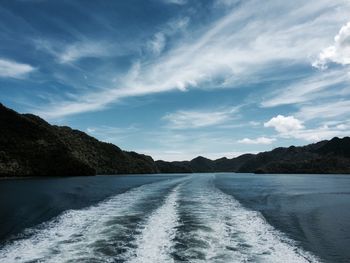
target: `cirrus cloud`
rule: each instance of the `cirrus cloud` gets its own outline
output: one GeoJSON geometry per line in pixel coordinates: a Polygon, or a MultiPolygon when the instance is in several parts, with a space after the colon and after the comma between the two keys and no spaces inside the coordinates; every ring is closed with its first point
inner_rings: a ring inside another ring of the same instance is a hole
{"type": "Polygon", "coordinates": [[[173,113],[170,113],[164,116],[163,119],[169,121],[168,128],[179,129],[197,128],[211,126],[223,123],[228,121],[233,118],[232,114],[238,109],[232,108],[230,109],[212,111],[184,110],[180,110],[173,113]]]}
{"type": "MultiPolygon", "coordinates": [[[[119,78],[117,84],[113,81],[102,89],[79,94],[72,100],[64,100],[43,107],[37,111],[50,118],[55,118],[73,114],[102,109],[108,105],[126,97],[138,96],[175,90],[184,90],[196,88],[234,88],[254,78],[255,81],[263,81],[265,71],[274,72],[283,62],[286,67],[292,63],[310,64],[309,57],[316,56],[318,51],[329,43],[329,36],[347,15],[348,4],[343,1],[336,1],[331,3],[327,1],[307,2],[299,0],[292,4],[281,5],[278,1],[272,1],[267,5],[259,1],[251,0],[243,3],[238,7],[228,11],[221,17],[210,22],[191,29],[191,34],[186,34],[179,41],[175,41],[164,53],[164,42],[161,36],[155,43],[153,52],[161,52],[160,56],[136,59],[128,74],[125,78],[119,78]],[[89,101],[94,96],[94,102],[89,101]],[[283,15],[288,12],[288,16],[283,15]]],[[[68,61],[80,57],[75,54],[79,50],[72,46],[60,60],[68,61]]],[[[95,49],[87,48],[88,54],[95,54],[95,49]]],[[[84,54],[84,49],[79,49],[84,54]]]]}
{"type": "Polygon", "coordinates": [[[109,44],[103,43],[83,42],[79,42],[81,43],[75,43],[66,47],[64,51],[60,54],[59,54],[58,58],[61,63],[68,63],[73,62],[82,58],[89,57],[98,57],[105,56],[109,54],[110,46],[109,44]]]}
{"type": "Polygon", "coordinates": [[[10,60],[0,58],[0,77],[20,78],[24,77],[31,72],[35,70],[35,68],[28,64],[21,63],[10,60]]]}

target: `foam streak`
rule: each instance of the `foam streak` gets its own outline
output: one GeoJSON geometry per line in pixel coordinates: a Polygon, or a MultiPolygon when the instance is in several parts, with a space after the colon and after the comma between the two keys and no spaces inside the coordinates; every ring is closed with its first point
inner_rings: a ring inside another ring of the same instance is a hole
{"type": "Polygon", "coordinates": [[[128,262],[138,263],[136,262],[145,263],[155,263],[174,262],[171,256],[171,252],[174,244],[173,242],[176,232],[176,228],[179,224],[179,220],[177,212],[178,202],[177,204],[178,194],[178,190],[181,185],[174,188],[165,201],[164,204],[152,213],[146,222],[142,227],[142,231],[136,240],[136,245],[137,247],[134,256],[128,262]]]}

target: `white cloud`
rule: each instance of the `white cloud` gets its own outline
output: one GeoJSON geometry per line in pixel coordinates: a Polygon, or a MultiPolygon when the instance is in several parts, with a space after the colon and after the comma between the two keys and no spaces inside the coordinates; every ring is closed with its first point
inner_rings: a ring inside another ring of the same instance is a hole
{"type": "Polygon", "coordinates": [[[333,62],[344,65],[350,64],[350,22],[342,26],[338,34],[334,38],[334,44],[322,50],[318,58],[312,65],[317,68],[323,69],[327,68],[327,63],[333,62]]]}
{"type": "Polygon", "coordinates": [[[0,77],[20,78],[24,77],[31,72],[35,70],[35,68],[28,64],[19,63],[14,61],[9,60],[0,58],[0,77]]]}
{"type": "Polygon", "coordinates": [[[279,115],[275,117],[274,117],[264,124],[264,127],[273,127],[277,132],[281,133],[286,134],[299,130],[303,129],[304,127],[301,121],[292,116],[287,116],[279,115]]]}
{"type": "Polygon", "coordinates": [[[257,145],[261,144],[264,145],[268,145],[274,142],[277,139],[271,138],[263,137],[259,137],[254,139],[246,138],[237,141],[238,143],[245,144],[250,144],[257,145]]]}
{"type": "Polygon", "coordinates": [[[186,16],[185,16],[183,17],[182,17],[172,20],[167,24],[167,28],[165,29],[165,33],[169,35],[176,33],[176,32],[184,30],[188,25],[190,21],[190,18],[186,16]]]}
{"type": "MultiPolygon", "coordinates": [[[[167,51],[158,56],[136,62],[126,77],[118,79],[117,86],[113,82],[103,90],[90,93],[78,94],[74,100],[58,102],[41,110],[42,114],[47,117],[54,118],[72,114],[101,109],[107,105],[125,97],[136,96],[173,90],[186,90],[192,88],[236,87],[240,83],[248,81],[253,77],[257,80],[264,75],[260,72],[272,71],[276,69],[276,62],[288,64],[295,62],[309,64],[309,57],[316,56],[316,51],[329,44],[329,37],[348,16],[349,9],[349,3],[342,1],[295,1],[281,5],[279,0],[271,1],[267,4],[256,0],[246,1],[223,17],[211,23],[200,27],[178,41],[167,51]]],[[[64,56],[63,61],[67,61],[91,54],[95,54],[100,52],[89,48],[80,55],[77,48],[73,48],[64,56]]]]}
{"type": "Polygon", "coordinates": [[[158,32],[153,36],[151,40],[147,42],[147,46],[148,50],[150,50],[152,54],[157,56],[161,54],[163,51],[167,43],[167,39],[175,34],[183,31],[187,27],[190,20],[189,17],[182,17],[177,19],[171,20],[158,32]]]}
{"type": "Polygon", "coordinates": [[[336,126],[337,129],[342,130],[350,130],[350,125],[344,124],[340,124],[336,126]]]}
{"type": "Polygon", "coordinates": [[[304,129],[290,132],[288,135],[281,135],[282,137],[286,137],[300,139],[312,142],[317,142],[321,140],[328,139],[330,139],[336,136],[341,137],[350,135],[349,134],[347,130],[339,129],[339,127],[338,127],[321,126],[316,128],[310,129],[304,129]]]}
{"type": "Polygon", "coordinates": [[[271,107],[290,104],[294,104],[306,102],[325,97],[327,98],[338,95],[343,91],[338,87],[341,85],[350,85],[350,76],[346,70],[333,70],[329,72],[319,72],[314,75],[292,84],[288,86],[273,92],[272,96],[269,98],[264,100],[261,104],[264,107],[271,107]]]}
{"type": "Polygon", "coordinates": [[[126,51],[125,47],[105,41],[91,40],[79,40],[75,42],[67,44],[62,42],[52,41],[44,39],[34,39],[33,42],[35,46],[38,50],[44,51],[54,56],[57,61],[58,62],[63,64],[70,63],[77,61],[83,58],[98,58],[115,55],[116,56],[126,51]]]}
{"type": "Polygon", "coordinates": [[[284,138],[292,138],[299,139],[316,142],[325,139],[329,139],[335,136],[348,136],[348,131],[344,129],[345,125],[340,125],[338,124],[334,126],[325,125],[315,128],[308,129],[304,126],[302,121],[299,120],[292,116],[285,117],[282,115],[278,115],[269,121],[264,124],[265,127],[273,127],[278,132],[278,136],[284,138]]]}
{"type": "Polygon", "coordinates": [[[328,119],[338,117],[346,116],[350,116],[350,100],[339,100],[337,101],[325,102],[321,104],[311,105],[302,106],[298,112],[297,115],[298,117],[304,119],[302,120],[319,119],[328,119]]]}
{"type": "Polygon", "coordinates": [[[233,118],[232,114],[237,111],[234,108],[232,109],[217,111],[197,111],[193,110],[189,111],[182,110],[172,113],[170,113],[164,116],[163,119],[169,121],[168,127],[175,129],[187,129],[204,127],[216,125],[229,121],[233,118]]]}
{"type": "Polygon", "coordinates": [[[163,50],[165,46],[166,40],[165,36],[163,33],[159,32],[155,34],[154,38],[150,41],[148,42],[148,46],[152,53],[156,55],[159,55],[163,50]]]}
{"type": "Polygon", "coordinates": [[[108,55],[109,53],[110,46],[106,43],[90,42],[78,42],[67,46],[63,51],[63,52],[58,55],[58,59],[60,63],[68,63],[76,61],[82,58],[89,57],[99,57],[108,55]]]}

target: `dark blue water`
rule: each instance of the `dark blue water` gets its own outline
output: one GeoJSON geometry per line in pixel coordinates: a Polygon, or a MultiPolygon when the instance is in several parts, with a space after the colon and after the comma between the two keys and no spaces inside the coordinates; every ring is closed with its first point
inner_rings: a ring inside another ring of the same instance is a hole
{"type": "Polygon", "coordinates": [[[191,175],[170,175],[114,176],[14,180],[0,180],[0,262],[266,262],[350,262],[350,176],[332,175],[264,175],[242,174],[195,174],[191,175]]]}

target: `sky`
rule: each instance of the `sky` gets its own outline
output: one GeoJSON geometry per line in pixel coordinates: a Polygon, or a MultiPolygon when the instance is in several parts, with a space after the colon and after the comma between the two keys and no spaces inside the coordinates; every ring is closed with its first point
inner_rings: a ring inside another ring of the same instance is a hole
{"type": "Polygon", "coordinates": [[[30,0],[2,0],[0,4],[0,103],[22,113],[33,113],[56,125],[66,125],[83,131],[103,141],[114,143],[123,149],[151,155],[154,159],[173,160],[188,160],[200,155],[213,159],[225,156],[230,158],[249,152],[267,151],[280,146],[303,145],[337,136],[342,137],[350,135],[350,0],[296,0],[292,1],[272,0],[130,0],[126,1],[30,0]]]}

